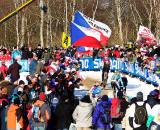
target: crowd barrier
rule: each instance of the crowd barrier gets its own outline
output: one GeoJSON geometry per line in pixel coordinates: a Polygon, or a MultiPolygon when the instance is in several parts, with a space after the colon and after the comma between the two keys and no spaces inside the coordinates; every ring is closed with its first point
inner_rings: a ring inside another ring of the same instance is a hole
{"type": "MultiPolygon", "coordinates": [[[[149,83],[154,84],[152,85],[158,86],[160,82],[160,80],[157,75],[153,73],[153,71],[146,69],[148,68],[141,69],[143,68],[139,67],[137,63],[132,63],[124,62],[119,59],[110,59],[110,64],[111,62],[110,69],[112,71],[118,71],[129,74],[133,76],[138,77],[144,80],[149,83]]],[[[85,71],[98,71],[102,70],[102,60],[99,58],[95,59],[91,58],[81,58],[80,61],[81,63],[80,70],[85,71]]],[[[22,67],[21,72],[28,72],[29,70],[29,61],[27,60],[19,60],[18,62],[22,67]]],[[[13,61],[5,61],[7,66],[9,66],[12,62],[13,61]]],[[[0,64],[1,66],[1,62],[0,60],[0,64]]]]}
{"type": "MultiPolygon", "coordinates": [[[[142,69],[142,68],[138,66],[138,63],[132,63],[124,62],[120,59],[116,59],[112,58],[114,59],[110,59],[110,64],[111,62],[110,69],[112,71],[117,71],[125,73],[133,76],[138,77],[145,81],[154,85],[154,86],[158,86],[160,82],[160,80],[157,75],[153,73],[154,72],[146,68],[142,69]]],[[[83,71],[100,71],[102,68],[102,61],[99,57],[99,59],[94,59],[93,61],[93,58],[82,58],[80,59],[81,65],[80,69],[83,71]]]]}

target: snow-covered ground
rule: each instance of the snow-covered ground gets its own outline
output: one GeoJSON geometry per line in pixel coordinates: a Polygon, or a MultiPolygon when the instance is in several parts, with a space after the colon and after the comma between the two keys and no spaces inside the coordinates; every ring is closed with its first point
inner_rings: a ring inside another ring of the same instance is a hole
{"type": "MultiPolygon", "coordinates": [[[[127,93],[126,91],[127,96],[132,97],[136,96],[137,92],[141,91],[142,92],[143,92],[145,100],[147,97],[147,96],[151,90],[152,91],[154,88],[155,90],[155,87],[151,85],[147,84],[146,83],[141,81],[137,78],[132,78],[128,76],[127,75],[128,80],[127,93]]],[[[87,77],[94,79],[98,80],[96,81],[101,81],[101,77],[102,73],[101,71],[96,72],[98,71],[82,71],[81,73],[84,77],[88,78],[87,77]]],[[[24,80],[27,84],[26,77],[29,73],[27,72],[23,72],[22,74],[21,72],[21,77],[20,79],[24,80]]],[[[113,74],[114,73],[109,73],[108,85],[110,88],[110,80],[113,74]]],[[[111,96],[112,95],[111,92],[107,95],[111,96]]]]}
{"type": "MultiPolygon", "coordinates": [[[[137,92],[141,91],[141,93],[142,91],[144,95],[144,99],[146,99],[148,94],[154,89],[156,88],[152,85],[146,84],[146,83],[141,81],[137,78],[132,78],[128,76],[127,77],[128,81],[127,92],[126,91],[127,96],[132,97],[136,96],[137,92]]],[[[80,72],[87,78],[87,77],[92,78],[98,80],[96,81],[101,81],[101,77],[102,73],[101,71],[96,72],[94,71],[82,71],[84,72],[80,72]]],[[[111,87],[110,84],[111,78],[113,74],[114,73],[109,73],[108,86],[111,87]]],[[[112,95],[110,92],[108,95],[112,95]]]]}

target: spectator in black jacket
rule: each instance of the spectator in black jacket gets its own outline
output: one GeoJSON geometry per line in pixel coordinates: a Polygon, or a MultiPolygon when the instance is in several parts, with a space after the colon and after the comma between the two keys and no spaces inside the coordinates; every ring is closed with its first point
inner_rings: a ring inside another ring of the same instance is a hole
{"type": "Polygon", "coordinates": [[[40,44],[39,43],[38,48],[36,48],[34,52],[35,52],[39,60],[40,58],[41,60],[43,53],[43,49],[42,49],[40,44]]]}
{"type": "Polygon", "coordinates": [[[158,105],[159,101],[158,100],[159,96],[158,98],[159,94],[159,90],[154,89],[156,90],[151,91],[147,98],[146,103],[148,103],[152,109],[157,103],[158,105]]]}
{"type": "Polygon", "coordinates": [[[69,127],[72,121],[73,121],[72,114],[74,110],[73,103],[72,104],[71,100],[69,100],[68,96],[64,95],[66,96],[62,96],[62,97],[59,102],[59,103],[56,108],[55,112],[56,120],[56,129],[59,130],[69,129],[69,127]]]}

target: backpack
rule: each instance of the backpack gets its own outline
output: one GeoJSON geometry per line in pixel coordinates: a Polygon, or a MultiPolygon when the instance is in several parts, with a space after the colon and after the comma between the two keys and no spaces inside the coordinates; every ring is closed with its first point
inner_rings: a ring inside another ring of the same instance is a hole
{"type": "Polygon", "coordinates": [[[103,124],[110,124],[111,123],[111,119],[110,112],[111,114],[110,108],[110,104],[108,104],[107,108],[104,108],[102,105],[101,108],[102,112],[100,114],[100,118],[103,124]]]}
{"type": "Polygon", "coordinates": [[[35,122],[44,122],[44,120],[42,116],[42,108],[44,105],[41,106],[41,107],[37,105],[36,104],[33,108],[33,113],[32,117],[35,122]]]}
{"type": "Polygon", "coordinates": [[[136,102],[135,104],[135,123],[141,125],[146,123],[148,115],[147,116],[147,111],[145,106],[145,102],[142,106],[139,106],[136,102]]]}
{"type": "Polygon", "coordinates": [[[113,98],[112,100],[111,111],[111,117],[114,118],[118,118],[122,117],[121,108],[121,100],[117,98],[113,98]]]}

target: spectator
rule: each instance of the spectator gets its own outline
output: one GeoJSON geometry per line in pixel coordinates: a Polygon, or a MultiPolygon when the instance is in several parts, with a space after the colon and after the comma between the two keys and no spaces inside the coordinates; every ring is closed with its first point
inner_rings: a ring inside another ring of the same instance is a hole
{"type": "Polygon", "coordinates": [[[159,130],[160,128],[160,104],[156,104],[152,109],[150,114],[148,118],[147,125],[149,127],[148,130],[153,130],[153,129],[155,130],[159,130]]]}
{"type": "Polygon", "coordinates": [[[32,108],[29,114],[30,115],[32,116],[29,116],[30,122],[30,124],[31,130],[33,129],[34,130],[45,130],[47,129],[47,125],[49,124],[47,124],[51,117],[51,112],[50,108],[46,103],[46,96],[45,94],[41,92],[39,95],[39,99],[34,103],[32,108]]]}
{"type": "Polygon", "coordinates": [[[146,104],[143,100],[143,94],[142,92],[138,92],[137,95],[137,102],[131,105],[130,108],[131,112],[129,116],[129,121],[130,125],[133,129],[134,130],[147,130],[146,124],[147,120],[148,117],[151,111],[151,108],[147,102],[146,104]]]}
{"type": "Polygon", "coordinates": [[[108,97],[107,95],[103,95],[102,98],[102,99],[96,106],[93,113],[93,121],[92,119],[93,128],[96,128],[98,130],[111,130],[111,122],[112,124],[111,119],[111,114],[110,116],[111,108],[111,102],[110,102],[108,97]]]}
{"type": "Polygon", "coordinates": [[[37,62],[38,58],[35,53],[33,56],[33,58],[29,66],[29,71],[30,75],[31,75],[35,74],[38,62],[38,60],[37,62]]]}
{"type": "Polygon", "coordinates": [[[12,83],[14,83],[16,80],[17,82],[20,77],[20,69],[23,67],[19,64],[18,63],[16,59],[15,61],[14,59],[13,64],[10,65],[8,70],[8,74],[10,74],[10,78],[12,83]]]}
{"type": "Polygon", "coordinates": [[[35,52],[39,60],[40,59],[41,59],[43,54],[43,50],[40,44],[37,45],[39,46],[35,49],[34,53],[35,52]]]}
{"type": "Polygon", "coordinates": [[[23,129],[23,124],[24,126],[23,121],[22,112],[20,106],[20,100],[18,96],[14,95],[13,96],[12,101],[14,102],[9,106],[7,114],[7,126],[8,130],[19,130],[23,129]]]}
{"type": "Polygon", "coordinates": [[[129,104],[124,97],[123,92],[119,91],[118,90],[117,97],[115,98],[113,98],[111,104],[112,102],[111,109],[111,113],[112,121],[114,126],[114,130],[120,130],[122,129],[122,125],[121,123],[123,118],[124,118],[126,112],[126,108],[127,109],[129,104]]]}
{"type": "Polygon", "coordinates": [[[159,103],[158,100],[159,96],[158,98],[159,94],[159,91],[155,89],[156,90],[151,91],[149,95],[148,94],[148,98],[146,102],[147,103],[149,104],[151,108],[155,107],[153,106],[159,103]]]}
{"type": "Polygon", "coordinates": [[[4,61],[1,62],[0,70],[2,74],[3,78],[4,79],[5,79],[7,75],[8,67],[6,66],[4,61]]]}
{"type": "Polygon", "coordinates": [[[4,98],[0,100],[0,129],[3,130],[7,130],[7,123],[6,116],[7,118],[7,113],[9,102],[6,98],[4,98]]]}
{"type": "Polygon", "coordinates": [[[68,130],[71,123],[72,122],[73,122],[72,114],[74,109],[74,108],[73,104],[67,95],[63,95],[60,100],[57,106],[55,111],[56,121],[56,129],[59,130],[68,130]]]}
{"type": "Polygon", "coordinates": [[[90,99],[89,95],[85,95],[87,96],[84,96],[81,100],[79,104],[76,108],[73,113],[73,119],[75,120],[76,124],[77,130],[90,130],[90,128],[92,125],[92,116],[93,106],[90,99]]]}
{"type": "Polygon", "coordinates": [[[40,75],[44,66],[44,62],[41,58],[40,60],[39,58],[38,63],[36,67],[36,72],[39,76],[40,75]]]}

